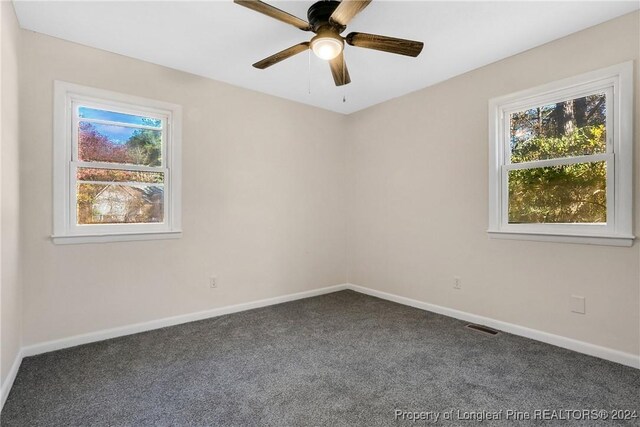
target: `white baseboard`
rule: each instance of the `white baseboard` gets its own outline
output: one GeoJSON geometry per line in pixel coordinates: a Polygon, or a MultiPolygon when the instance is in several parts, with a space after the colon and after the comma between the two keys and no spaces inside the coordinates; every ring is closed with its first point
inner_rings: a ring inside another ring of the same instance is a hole
{"type": "Polygon", "coordinates": [[[0,391],[0,411],[1,411],[7,399],[16,377],[23,358],[22,352],[20,350],[15,358],[10,370],[6,379],[2,384],[0,391]]]}
{"type": "Polygon", "coordinates": [[[78,335],[31,345],[22,348],[23,358],[43,353],[128,335],[205,319],[248,310],[282,303],[316,296],[335,292],[347,289],[346,285],[342,284],[333,286],[249,302],[192,313],[170,317],[155,320],[78,335]]]}
{"type": "Polygon", "coordinates": [[[485,325],[506,332],[618,363],[640,369],[640,356],[553,334],[490,318],[437,305],[353,284],[343,284],[229,306],[161,319],[93,332],[27,346],[22,348],[22,357],[26,357],[80,345],[190,322],[272,305],[330,293],[348,289],[394,302],[470,322],[485,325]]]}
{"type": "Polygon", "coordinates": [[[502,321],[453,309],[424,302],[348,283],[345,288],[358,292],[405,305],[440,314],[469,322],[483,325],[512,334],[532,339],[567,349],[592,356],[619,363],[628,366],[640,369],[640,356],[585,342],[533,329],[502,321]]]}
{"type": "Polygon", "coordinates": [[[328,287],[218,308],[119,327],[64,338],[31,345],[22,348],[16,358],[6,381],[2,385],[0,411],[4,404],[18,371],[22,358],[48,352],[104,340],[224,315],[340,291],[346,289],[398,303],[470,322],[485,325],[506,332],[618,363],[640,369],[640,356],[548,333],[501,321],[384,292],[352,284],[341,284],[328,287]]]}

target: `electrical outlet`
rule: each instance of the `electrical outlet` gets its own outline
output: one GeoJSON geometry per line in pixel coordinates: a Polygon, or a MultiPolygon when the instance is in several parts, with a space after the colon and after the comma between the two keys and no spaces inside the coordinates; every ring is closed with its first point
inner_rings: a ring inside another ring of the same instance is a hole
{"type": "Polygon", "coordinates": [[[571,295],[571,312],[572,312],[580,314],[585,314],[585,297],[581,296],[573,295],[571,295]]]}
{"type": "Polygon", "coordinates": [[[217,288],[217,278],[215,277],[210,277],[209,284],[210,284],[210,288],[217,288]]]}
{"type": "Polygon", "coordinates": [[[453,287],[454,289],[461,290],[461,281],[460,277],[456,277],[458,276],[454,277],[454,283],[453,287]]]}

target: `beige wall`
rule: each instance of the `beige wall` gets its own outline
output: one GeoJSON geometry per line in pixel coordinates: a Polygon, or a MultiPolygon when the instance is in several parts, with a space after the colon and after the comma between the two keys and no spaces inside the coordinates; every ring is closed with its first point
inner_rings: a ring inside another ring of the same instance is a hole
{"type": "Polygon", "coordinates": [[[19,167],[18,78],[18,49],[20,33],[12,3],[3,1],[0,4],[1,57],[0,62],[0,97],[1,101],[0,114],[0,172],[1,235],[0,290],[0,381],[3,385],[20,349],[21,341],[20,323],[21,319],[21,294],[19,284],[19,192],[19,167]]]}
{"type": "MultiPolygon", "coordinates": [[[[635,144],[636,168],[640,161],[638,103],[639,13],[633,13],[457,77],[443,83],[391,101],[350,116],[347,133],[350,149],[351,180],[349,221],[349,281],[356,284],[635,354],[639,354],[640,320],[640,289],[639,243],[629,248],[502,240],[489,240],[486,231],[488,224],[488,102],[491,98],[629,60],[635,60],[636,130],[635,144]],[[570,313],[569,304],[571,294],[586,296],[586,315],[570,313]],[[453,276],[461,276],[462,290],[453,290],[453,276]]],[[[635,172],[636,234],[640,229],[637,190],[640,186],[635,172]]]]}
{"type": "Polygon", "coordinates": [[[180,314],[339,284],[346,281],[345,147],[339,133],[345,117],[335,114],[43,35],[24,31],[21,68],[22,166],[22,199],[24,234],[24,345],[180,314]],[[174,240],[73,245],[53,245],[49,237],[52,233],[52,92],[54,79],[180,104],[183,108],[183,238],[174,240]],[[209,275],[218,276],[218,289],[209,289],[209,275]]]}
{"type": "Polygon", "coordinates": [[[21,32],[21,180],[23,295],[23,336],[24,346],[118,326],[347,282],[357,284],[632,353],[639,354],[640,246],[629,248],[492,240],[487,238],[487,103],[490,98],[627,60],[638,59],[638,12],[474,71],[438,85],[346,117],[31,32],[21,32]],[[52,80],[57,79],[181,104],[184,108],[183,193],[184,238],[177,240],[58,246],[51,244],[52,220],[52,80]],[[568,311],[570,294],[586,296],[588,314],[581,316],[568,311]],[[218,276],[219,289],[208,289],[208,276],[218,276]],[[452,290],[453,276],[462,277],[462,291],[452,290]]]}

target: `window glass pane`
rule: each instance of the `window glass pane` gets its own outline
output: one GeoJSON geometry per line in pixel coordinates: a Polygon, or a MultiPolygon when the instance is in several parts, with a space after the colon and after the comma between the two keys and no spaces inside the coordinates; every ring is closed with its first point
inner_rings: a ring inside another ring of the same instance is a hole
{"type": "Polygon", "coordinates": [[[545,105],[510,114],[510,136],[511,162],[516,163],[557,158],[596,154],[606,152],[606,97],[604,93],[595,94],[562,102],[545,105]]]}
{"type": "Polygon", "coordinates": [[[103,120],[138,125],[153,127],[158,129],[162,129],[162,120],[148,117],[127,114],[80,106],[78,109],[78,116],[81,118],[103,120]]]}
{"type": "Polygon", "coordinates": [[[81,121],[78,126],[78,158],[82,161],[91,161],[117,163],[132,164],[150,166],[161,166],[162,131],[121,126],[100,124],[81,121]]]}
{"type": "Polygon", "coordinates": [[[164,207],[163,186],[149,185],[88,184],[79,183],[77,187],[77,218],[78,224],[102,224],[125,223],[158,223],[163,222],[163,211],[164,207]]]}
{"type": "Polygon", "coordinates": [[[121,182],[159,183],[164,183],[164,173],[158,172],[135,171],[115,169],[91,168],[77,168],[77,181],[98,181],[121,182]]]}
{"type": "Polygon", "coordinates": [[[579,163],[568,165],[516,170],[509,171],[508,179],[509,191],[508,218],[510,224],[529,223],[606,223],[606,161],[579,163]]]}

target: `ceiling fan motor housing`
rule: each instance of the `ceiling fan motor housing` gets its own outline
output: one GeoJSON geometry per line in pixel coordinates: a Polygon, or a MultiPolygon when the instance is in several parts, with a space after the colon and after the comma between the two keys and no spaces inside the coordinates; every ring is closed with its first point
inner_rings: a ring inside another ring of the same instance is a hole
{"type": "Polygon", "coordinates": [[[322,27],[326,27],[328,26],[335,29],[338,34],[344,31],[346,27],[334,22],[330,22],[329,18],[340,3],[340,1],[332,0],[322,0],[315,3],[308,9],[307,16],[313,31],[317,33],[322,27]]]}
{"type": "Polygon", "coordinates": [[[424,46],[422,42],[366,33],[352,32],[345,37],[341,36],[352,19],[368,6],[372,0],[355,0],[349,1],[325,0],[317,1],[307,10],[308,22],[269,4],[261,0],[234,0],[235,3],[295,27],[303,31],[312,31],[316,35],[308,42],[302,42],[281,51],[253,64],[255,68],[264,69],[310,49],[321,59],[328,61],[336,86],[341,86],[351,82],[348,70],[343,56],[345,42],[351,46],[370,49],[414,57],[420,54],[424,46]]]}

